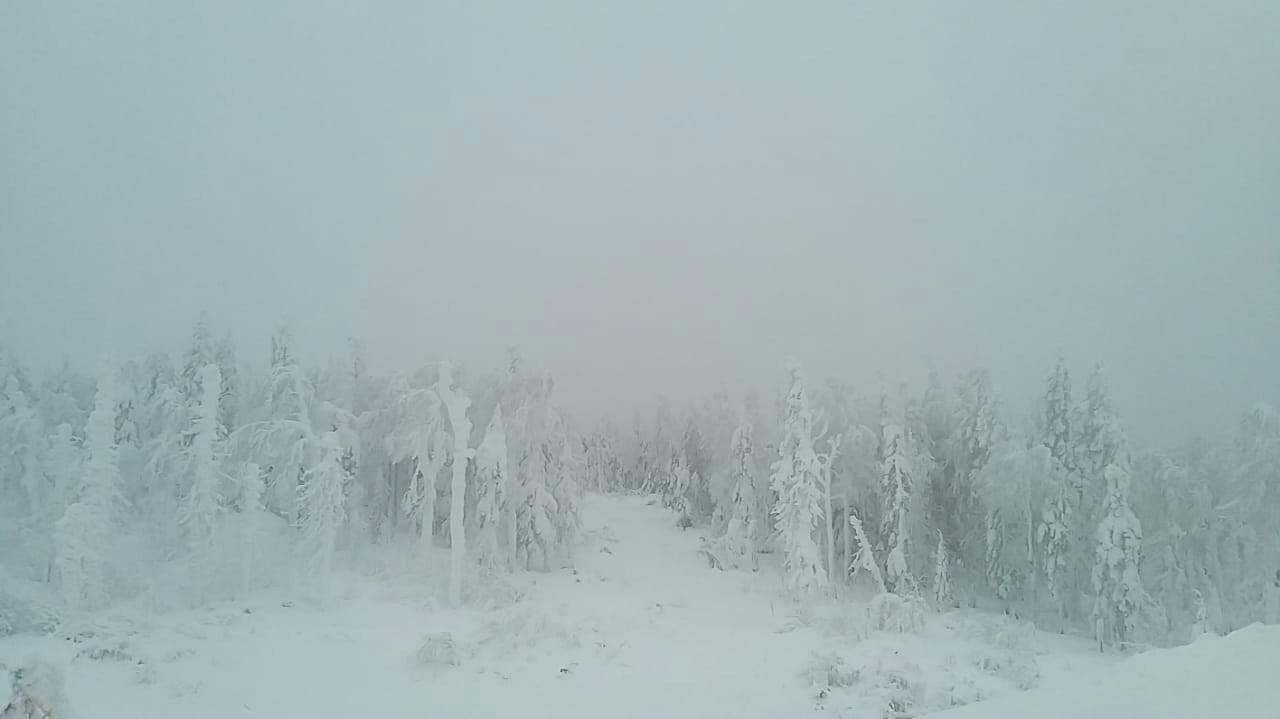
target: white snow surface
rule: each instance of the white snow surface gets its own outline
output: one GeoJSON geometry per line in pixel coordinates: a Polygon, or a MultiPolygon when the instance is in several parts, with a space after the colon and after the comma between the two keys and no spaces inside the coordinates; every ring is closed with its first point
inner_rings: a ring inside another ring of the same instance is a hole
{"type": "Polygon", "coordinates": [[[936,714],[939,719],[1129,719],[1147,717],[1162,719],[1203,719],[1213,717],[1280,717],[1280,626],[1255,624],[1222,637],[1206,635],[1189,646],[1153,651],[1132,657],[1098,680],[1066,687],[1038,690],[936,714]]]}
{"type": "Polygon", "coordinates": [[[1262,716],[1261,706],[1280,707],[1273,671],[1280,665],[1280,628],[1251,627],[1229,636],[1121,661],[1092,651],[1090,642],[1040,632],[1004,618],[959,611],[931,615],[922,630],[906,634],[867,629],[865,605],[846,598],[796,603],[785,599],[775,557],[757,572],[713,570],[702,553],[700,531],[677,529],[673,515],[642,498],[590,496],[575,566],[493,580],[472,576],[466,608],[446,608],[443,551],[430,578],[346,576],[333,606],[324,609],[298,598],[267,596],[205,610],[152,615],[127,607],[99,615],[94,622],[50,636],[0,639],[0,664],[13,668],[39,658],[65,667],[67,700],[79,716],[97,719],[271,717],[334,719],[353,717],[679,717],[918,716],[960,704],[999,698],[943,715],[949,717],[1149,717],[1262,716]],[[418,651],[431,638],[431,662],[418,651]]]}

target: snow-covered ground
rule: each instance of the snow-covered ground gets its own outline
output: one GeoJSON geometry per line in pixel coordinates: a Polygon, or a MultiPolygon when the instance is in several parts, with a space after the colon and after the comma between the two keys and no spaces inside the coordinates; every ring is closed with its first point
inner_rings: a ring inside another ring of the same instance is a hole
{"type": "MultiPolygon", "coordinates": [[[[142,619],[125,612],[104,615],[84,637],[12,637],[0,641],[0,662],[13,667],[37,656],[65,667],[67,700],[81,718],[273,716],[324,719],[356,716],[525,717],[676,717],[911,716],[1032,689],[1021,697],[967,709],[955,717],[1068,716],[1039,710],[1044,702],[1085,701],[1084,688],[1108,688],[1109,696],[1171,689],[1189,682],[1178,657],[1210,658],[1276,696],[1261,674],[1280,664],[1280,638],[1274,628],[1254,628],[1226,638],[1122,661],[1098,654],[1084,641],[1047,634],[989,615],[955,612],[930,616],[923,630],[905,634],[867,630],[864,605],[834,599],[803,607],[782,598],[777,572],[769,565],[757,573],[713,570],[699,553],[699,531],[677,529],[671,514],[638,498],[590,497],[586,513],[587,533],[573,569],[519,575],[484,608],[445,609],[412,590],[436,586],[358,578],[330,608],[276,598],[142,619]],[[435,638],[431,652],[419,653],[428,635],[435,638]],[[1244,641],[1254,653],[1232,652],[1244,641]]],[[[1109,717],[1094,711],[1069,716],[1109,717]]]]}

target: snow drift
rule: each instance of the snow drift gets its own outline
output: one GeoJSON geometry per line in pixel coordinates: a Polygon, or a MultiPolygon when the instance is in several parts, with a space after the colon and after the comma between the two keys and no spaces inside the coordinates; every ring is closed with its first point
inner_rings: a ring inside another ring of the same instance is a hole
{"type": "Polygon", "coordinates": [[[1130,719],[1146,717],[1165,719],[1204,719],[1208,717],[1274,717],[1280,706],[1280,682],[1276,682],[1280,658],[1280,627],[1255,624],[1223,637],[1207,636],[1190,645],[1140,654],[1118,665],[1114,672],[1099,679],[1096,683],[1034,690],[935,714],[939,719],[1082,719],[1130,719]]]}

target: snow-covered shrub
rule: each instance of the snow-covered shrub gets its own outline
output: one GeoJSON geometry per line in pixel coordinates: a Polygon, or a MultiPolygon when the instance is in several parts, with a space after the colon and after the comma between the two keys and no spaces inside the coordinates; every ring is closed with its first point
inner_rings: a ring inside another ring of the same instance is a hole
{"type": "Polygon", "coordinates": [[[807,680],[811,686],[827,689],[852,687],[859,679],[859,671],[853,667],[842,657],[834,651],[827,653],[814,652],[809,661],[801,673],[801,677],[807,680]]]}
{"type": "Polygon", "coordinates": [[[869,629],[867,611],[858,605],[842,604],[835,604],[829,611],[825,611],[812,619],[811,624],[823,637],[840,637],[850,639],[861,640],[867,638],[869,629]]]}
{"type": "Polygon", "coordinates": [[[59,616],[55,601],[48,590],[47,586],[6,575],[0,570],[0,637],[23,633],[49,634],[59,626],[59,616]]]}
{"type": "Polygon", "coordinates": [[[868,623],[871,629],[901,633],[915,633],[924,628],[928,611],[928,605],[921,597],[906,596],[890,593],[882,593],[873,598],[867,609],[868,623]]]}
{"type": "Polygon", "coordinates": [[[550,648],[578,648],[581,644],[578,627],[574,621],[526,609],[509,613],[504,617],[487,622],[480,631],[476,643],[480,650],[490,657],[501,657],[524,650],[537,649],[539,653],[544,653],[550,648]]]}
{"type": "Polygon", "coordinates": [[[1040,677],[1040,670],[1035,658],[1031,652],[1008,649],[996,649],[990,651],[976,650],[970,657],[971,664],[983,672],[995,677],[1009,681],[1022,691],[1035,687],[1040,677]]]}
{"type": "Polygon", "coordinates": [[[1016,620],[1004,615],[973,614],[965,619],[958,627],[958,632],[961,636],[1003,649],[1014,651],[1031,651],[1036,630],[1032,623],[1016,620]]]}
{"type": "Polygon", "coordinates": [[[419,664],[433,666],[460,666],[464,657],[464,650],[460,642],[449,632],[438,632],[427,635],[416,654],[416,658],[419,664]]]}
{"type": "Polygon", "coordinates": [[[856,695],[850,706],[849,716],[882,719],[898,719],[917,716],[934,710],[928,695],[924,671],[916,664],[897,652],[882,655],[864,665],[859,672],[860,678],[856,695]]]}
{"type": "Polygon", "coordinates": [[[0,663],[0,719],[67,719],[72,716],[65,699],[63,672],[59,666],[42,662],[36,662],[29,666],[10,670],[0,663]]]}

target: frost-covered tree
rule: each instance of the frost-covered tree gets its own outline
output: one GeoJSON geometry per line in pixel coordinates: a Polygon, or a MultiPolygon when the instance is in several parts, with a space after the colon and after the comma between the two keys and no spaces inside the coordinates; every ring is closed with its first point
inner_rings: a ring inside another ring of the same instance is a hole
{"type": "Polygon", "coordinates": [[[203,314],[198,319],[192,333],[191,343],[183,357],[183,364],[180,375],[180,388],[186,407],[193,408],[202,401],[201,373],[207,365],[216,362],[216,347],[212,334],[208,316],[203,314]]]}
{"type": "Polygon", "coordinates": [[[240,427],[236,434],[247,434],[246,440],[253,446],[248,455],[261,466],[267,469],[268,502],[271,509],[287,517],[293,525],[299,522],[298,489],[304,477],[318,460],[320,439],[313,422],[314,388],[295,358],[292,349],[292,335],[288,327],[280,327],[272,338],[272,358],[265,391],[265,404],[260,421],[240,427]]]}
{"type": "Polygon", "coordinates": [[[11,372],[6,376],[0,376],[0,477],[0,499],[6,494],[20,498],[29,517],[37,512],[43,503],[46,487],[40,471],[41,426],[38,414],[20,375],[11,372]]]}
{"type": "Polygon", "coordinates": [[[262,470],[256,463],[248,462],[243,467],[237,482],[239,510],[239,526],[241,582],[241,596],[247,596],[255,584],[255,573],[259,570],[258,558],[261,551],[260,544],[263,539],[262,525],[266,514],[263,502],[265,487],[262,470]]]}
{"type": "Polygon", "coordinates": [[[223,507],[222,484],[226,477],[221,468],[218,447],[218,408],[220,389],[220,373],[216,364],[208,364],[198,374],[198,385],[201,389],[200,402],[195,406],[190,434],[192,438],[187,451],[187,491],[180,509],[180,523],[185,529],[192,550],[198,553],[208,550],[213,539],[223,507]]]}
{"type": "Polygon", "coordinates": [[[996,405],[988,371],[975,368],[964,374],[957,389],[954,428],[946,470],[940,479],[942,486],[936,488],[946,509],[934,514],[951,550],[950,556],[958,567],[966,570],[961,576],[969,585],[981,581],[986,563],[987,512],[977,499],[976,477],[990,459],[996,427],[996,405]]]}
{"type": "Polygon", "coordinates": [[[461,605],[462,595],[463,567],[466,553],[465,520],[465,503],[467,467],[475,451],[468,447],[472,424],[466,413],[472,402],[454,382],[451,364],[442,362],[435,390],[449,419],[453,441],[450,519],[450,566],[449,597],[452,605],[461,605]]]}
{"type": "Polygon", "coordinates": [[[581,530],[582,512],[582,462],[572,451],[572,444],[562,440],[560,454],[556,462],[555,480],[551,487],[551,493],[555,503],[556,510],[554,516],[555,531],[558,544],[565,556],[571,558],[573,547],[581,530]]]}
{"type": "Polygon", "coordinates": [[[548,489],[548,469],[551,459],[548,454],[549,447],[539,444],[521,461],[522,499],[517,514],[518,557],[522,559],[526,568],[531,567],[535,554],[541,556],[544,569],[550,569],[550,559],[558,540],[555,530],[555,515],[558,509],[555,498],[548,489]]]}
{"type": "Polygon", "coordinates": [[[476,555],[481,567],[489,571],[496,569],[502,556],[499,547],[500,536],[499,531],[502,520],[502,509],[509,500],[508,475],[507,467],[508,453],[501,406],[497,405],[475,456],[477,497],[475,512],[477,532],[476,541],[476,555]]]}
{"type": "Polygon", "coordinates": [[[318,462],[306,471],[299,489],[300,525],[302,544],[321,583],[321,599],[327,604],[332,598],[332,569],[339,531],[345,520],[346,497],[344,493],[346,473],[342,465],[343,448],[337,431],[329,431],[320,437],[318,462]]]}
{"type": "Polygon", "coordinates": [[[947,553],[945,540],[939,530],[935,552],[933,582],[932,588],[935,606],[942,608],[950,605],[952,594],[950,576],[950,563],[947,553]]]}
{"type": "Polygon", "coordinates": [[[849,512],[849,522],[857,547],[852,557],[849,569],[850,577],[855,576],[861,571],[865,571],[872,579],[878,593],[884,593],[886,589],[885,583],[870,542],[861,520],[855,512],[849,512]]]}
{"type": "Polygon", "coordinates": [[[1040,557],[1037,541],[1040,513],[1047,491],[1062,483],[1059,466],[1045,446],[1003,429],[992,447],[989,460],[975,477],[975,485],[986,512],[986,577],[993,592],[1008,608],[1015,600],[1034,608],[1038,587],[1037,565],[1040,557]]]}
{"type": "Polygon", "coordinates": [[[1082,476],[1084,496],[1082,502],[1084,512],[1096,516],[1108,487],[1104,474],[1107,467],[1117,462],[1126,450],[1124,434],[1111,400],[1103,366],[1098,364],[1088,380],[1085,402],[1080,414],[1080,437],[1076,447],[1076,465],[1082,476]]]}
{"type": "Polygon", "coordinates": [[[1123,646],[1135,639],[1140,611],[1148,600],[1140,574],[1142,529],[1130,506],[1130,476],[1123,462],[1109,464],[1104,472],[1107,489],[1103,507],[1104,513],[1098,526],[1096,560],[1093,575],[1095,598],[1093,616],[1095,635],[1100,647],[1123,646]]]}
{"type": "Polygon", "coordinates": [[[235,344],[229,335],[218,342],[215,351],[215,361],[219,370],[218,422],[220,437],[225,439],[237,426],[241,390],[237,362],[235,344]]]}
{"type": "Polygon", "coordinates": [[[890,410],[888,397],[884,394],[881,401],[880,490],[883,505],[880,529],[880,548],[885,557],[885,578],[887,587],[894,592],[911,591],[916,587],[908,565],[911,501],[914,468],[911,455],[911,439],[900,415],[890,410]]]}
{"type": "Polygon", "coordinates": [[[756,469],[753,427],[745,415],[733,434],[730,452],[731,460],[729,475],[733,489],[731,514],[726,528],[725,539],[726,548],[739,566],[749,565],[753,570],[757,565],[756,539],[759,533],[759,503],[756,497],[755,476],[756,469]]]}
{"type": "Polygon", "coordinates": [[[94,609],[106,603],[108,597],[106,567],[112,539],[115,517],[122,501],[115,437],[116,408],[113,372],[104,369],[99,376],[94,408],[88,419],[85,443],[88,455],[75,497],[55,526],[56,566],[60,578],[63,600],[72,611],[94,609]]]}
{"type": "Polygon", "coordinates": [[[814,448],[814,417],[806,391],[804,375],[798,363],[793,361],[788,367],[792,385],[786,396],[782,423],[784,434],[778,446],[778,457],[772,467],[771,485],[778,497],[773,513],[776,518],[776,528],[784,549],[783,571],[786,585],[792,593],[803,594],[826,587],[827,578],[814,534],[822,515],[821,465],[814,448]]]}

